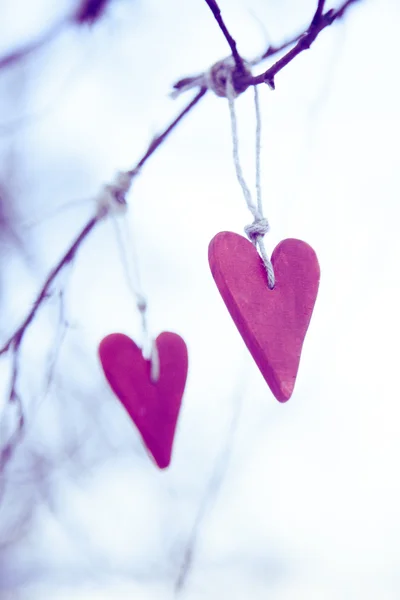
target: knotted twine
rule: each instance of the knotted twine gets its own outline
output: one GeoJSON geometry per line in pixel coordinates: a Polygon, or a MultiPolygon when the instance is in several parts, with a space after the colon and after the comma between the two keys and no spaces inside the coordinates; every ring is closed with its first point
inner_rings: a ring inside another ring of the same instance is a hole
{"type": "Polygon", "coordinates": [[[268,288],[273,289],[275,282],[274,269],[266,251],[263,238],[270,228],[268,220],[264,217],[262,204],[260,159],[261,155],[261,113],[257,86],[253,86],[256,123],[256,158],[255,171],[256,205],[253,201],[250,190],[246,183],[240,163],[238,147],[238,135],[236,114],[234,102],[236,97],[246,89],[246,76],[252,76],[245,62],[242,73],[238,72],[238,68],[231,56],[226,59],[218,62],[204,75],[204,84],[218,96],[227,98],[229,106],[233,148],[233,158],[237,179],[241,187],[247,205],[254,218],[253,222],[244,228],[246,235],[258,250],[261,256],[267,272],[268,288]]]}
{"type": "Polygon", "coordinates": [[[147,301],[142,289],[141,281],[136,253],[126,218],[127,207],[126,196],[129,191],[136,172],[118,172],[113,183],[105,185],[97,199],[97,217],[100,219],[110,215],[114,226],[121,259],[129,288],[136,300],[136,305],[141,317],[141,324],[143,340],[142,346],[144,357],[151,361],[150,377],[152,382],[157,382],[160,374],[160,364],[158,350],[155,342],[150,336],[147,317],[147,301]],[[124,219],[121,225],[115,217],[122,214],[124,219]]]}

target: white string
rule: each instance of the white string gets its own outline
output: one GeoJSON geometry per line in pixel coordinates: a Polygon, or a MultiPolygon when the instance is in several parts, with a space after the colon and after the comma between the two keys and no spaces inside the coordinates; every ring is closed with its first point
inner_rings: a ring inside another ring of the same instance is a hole
{"type": "Polygon", "coordinates": [[[256,170],[256,174],[255,178],[256,182],[257,207],[260,214],[262,214],[263,210],[262,202],[261,179],[261,164],[260,166],[261,158],[261,114],[259,100],[258,87],[254,85],[254,101],[255,105],[256,125],[256,151],[255,156],[256,170]]]}
{"type": "Polygon", "coordinates": [[[141,317],[141,321],[143,340],[142,345],[143,357],[151,361],[151,381],[154,383],[158,381],[160,374],[160,365],[158,351],[155,341],[151,337],[149,332],[147,316],[147,301],[141,286],[139,270],[137,264],[136,255],[127,222],[125,219],[121,225],[121,228],[114,214],[111,214],[121,258],[127,281],[130,290],[136,299],[136,304],[141,317]],[[130,251],[127,251],[128,247],[130,251]]]}
{"type": "Polygon", "coordinates": [[[250,191],[244,178],[239,158],[237,121],[234,102],[236,95],[233,84],[232,78],[232,74],[227,77],[226,88],[226,96],[228,100],[231,121],[231,125],[233,148],[233,156],[236,174],[239,183],[242,189],[245,200],[248,207],[254,218],[253,223],[245,227],[245,233],[253,244],[258,248],[267,272],[268,284],[269,289],[273,289],[275,282],[275,277],[273,267],[265,248],[263,237],[269,230],[269,225],[268,221],[263,214],[261,190],[261,170],[260,166],[261,148],[261,114],[259,102],[257,86],[254,86],[254,97],[256,121],[256,183],[257,205],[253,202],[250,191]]]}

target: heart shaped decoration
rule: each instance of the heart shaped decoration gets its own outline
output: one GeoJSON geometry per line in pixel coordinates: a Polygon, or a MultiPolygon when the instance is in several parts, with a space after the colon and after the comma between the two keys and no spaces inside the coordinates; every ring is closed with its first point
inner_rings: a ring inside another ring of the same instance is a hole
{"type": "Polygon", "coordinates": [[[268,286],[266,269],[254,245],[242,236],[231,232],[221,232],[212,239],[209,248],[209,263],[215,282],[233,320],[256,363],[275,397],[281,402],[287,401],[292,395],[298,370],[302,348],[313,310],[319,286],[320,272],[318,261],[314,251],[307,243],[294,239],[287,239],[279,243],[275,249],[271,259],[275,274],[275,287],[271,290],[268,286]]]}
{"type": "Polygon", "coordinates": [[[110,334],[103,339],[99,346],[99,355],[104,373],[112,389],[123,405],[141,434],[144,443],[160,469],[168,467],[170,463],[174,436],[188,369],[188,356],[185,342],[179,335],[169,332],[164,332],[157,337],[156,342],[159,358],[159,378],[155,383],[151,381],[151,363],[143,357],[141,349],[126,335],[119,333],[110,334]]]}

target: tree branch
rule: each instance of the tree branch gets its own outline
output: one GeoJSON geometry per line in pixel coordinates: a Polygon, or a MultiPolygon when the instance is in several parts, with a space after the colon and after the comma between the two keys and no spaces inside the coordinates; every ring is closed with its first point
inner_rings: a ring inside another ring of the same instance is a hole
{"type": "Polygon", "coordinates": [[[59,35],[66,26],[68,22],[68,20],[64,18],[51,27],[41,35],[35,39],[16,49],[0,57],[0,69],[12,66],[16,63],[26,58],[31,54],[39,49],[49,43],[59,35]]]}
{"type": "Polygon", "coordinates": [[[111,0],[83,0],[76,11],[63,17],[36,38],[0,57],[0,69],[9,67],[23,60],[36,51],[45,46],[55,39],[67,26],[72,24],[79,25],[87,24],[92,25],[101,18],[111,0]]]}
{"type": "Polygon", "coordinates": [[[311,22],[311,26],[317,24],[320,20],[323,14],[325,3],[326,0],[318,0],[317,8],[313,18],[311,22]]]}
{"type": "Polygon", "coordinates": [[[77,251],[81,244],[99,221],[99,217],[92,217],[89,221],[56,266],[51,270],[40,291],[31,309],[21,325],[9,339],[0,350],[0,356],[8,351],[12,345],[18,348],[21,344],[24,333],[34,318],[40,306],[49,296],[50,289],[53,282],[64,267],[73,260],[77,251]]]}
{"type": "Polygon", "coordinates": [[[300,38],[300,37],[305,34],[301,33],[277,46],[271,45],[266,50],[261,56],[254,60],[249,63],[255,65],[272,56],[282,51],[296,43],[300,38]]]}
{"type": "MultiPolygon", "coordinates": [[[[246,62],[238,53],[235,42],[223,23],[219,8],[215,0],[206,0],[222,30],[231,48],[236,68],[231,72],[233,86],[237,92],[241,93],[251,86],[266,83],[275,90],[275,76],[304,50],[309,49],[320,33],[327,27],[344,16],[350,6],[359,0],[346,0],[338,9],[330,9],[324,13],[325,0],[318,0],[317,7],[310,24],[307,30],[299,34],[277,46],[270,45],[262,55],[255,59],[246,62]],[[253,66],[293,45],[294,45],[284,56],[260,75],[252,76],[245,64],[253,66]]],[[[206,72],[192,76],[189,76],[181,79],[174,84],[174,96],[193,88],[200,88],[205,86],[207,82],[206,72]]]]}
{"type": "Polygon", "coordinates": [[[208,90],[206,88],[202,87],[196,95],[163,132],[155,137],[150,143],[148,148],[141,159],[138,162],[128,173],[131,175],[136,175],[143,166],[152,155],[181,121],[197,104],[201,100],[208,90]]]}
{"type": "Polygon", "coordinates": [[[229,45],[234,60],[237,68],[239,72],[245,72],[245,67],[244,62],[242,58],[238,52],[236,42],[229,32],[223,20],[220,8],[215,0],[205,0],[207,4],[212,12],[225,38],[229,45]]]}
{"type": "Polygon", "coordinates": [[[110,0],[82,0],[82,1],[75,15],[75,19],[77,23],[82,24],[86,23],[92,25],[102,17],[106,10],[110,0]]]}
{"type": "Polygon", "coordinates": [[[319,0],[317,9],[309,28],[298,40],[295,46],[273,65],[263,73],[249,80],[249,85],[257,85],[263,83],[267,83],[273,90],[275,87],[275,75],[285,67],[297,56],[305,50],[309,49],[320,33],[327,27],[331,25],[337,20],[343,17],[349,6],[361,0],[347,0],[342,6],[335,10],[331,9],[324,13],[320,14],[320,10],[322,10],[324,3],[319,0]]]}

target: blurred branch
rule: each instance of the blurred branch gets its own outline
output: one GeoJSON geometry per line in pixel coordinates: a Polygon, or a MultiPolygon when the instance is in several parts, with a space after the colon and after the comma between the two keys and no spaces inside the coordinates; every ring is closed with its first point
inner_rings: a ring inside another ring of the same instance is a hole
{"type": "Polygon", "coordinates": [[[65,290],[61,288],[58,294],[59,310],[59,319],[53,348],[51,357],[49,360],[49,367],[47,373],[45,394],[48,393],[53,383],[54,375],[55,370],[59,355],[70,324],[66,316],[65,303],[65,290]]]}
{"type": "Polygon", "coordinates": [[[89,23],[87,24],[92,25],[102,17],[107,7],[111,0],[82,0],[80,4],[78,9],[75,14],[75,21],[80,24],[89,23]]]}
{"type": "Polygon", "coordinates": [[[40,307],[51,295],[51,287],[54,281],[65,266],[72,262],[81,244],[93,229],[99,220],[97,216],[89,221],[56,266],[50,272],[29,312],[23,322],[3,346],[0,350],[0,356],[11,350],[12,352],[12,371],[8,401],[9,405],[15,405],[17,409],[17,422],[15,430],[10,439],[0,452],[0,472],[4,469],[23,433],[25,422],[22,401],[17,390],[17,386],[19,371],[19,360],[21,345],[25,334],[40,307]]]}
{"type": "Polygon", "coordinates": [[[234,389],[236,393],[235,404],[226,439],[216,461],[211,477],[204,495],[199,507],[185,550],[177,579],[175,583],[175,598],[182,593],[193,564],[198,535],[201,526],[205,518],[213,503],[215,503],[225,478],[229,466],[229,462],[238,426],[243,403],[245,380],[243,377],[237,386],[236,384],[234,389]]]}
{"type": "Polygon", "coordinates": [[[79,5],[78,9],[71,14],[62,18],[36,38],[0,57],[0,70],[14,65],[48,44],[56,38],[68,26],[72,24],[79,25],[88,24],[92,25],[101,18],[111,0],[82,0],[79,5]]]}
{"type": "Polygon", "coordinates": [[[51,295],[50,290],[52,284],[62,269],[74,259],[75,255],[81,244],[98,222],[99,218],[97,216],[90,219],[76,239],[55,267],[50,272],[37,297],[31,309],[21,325],[3,346],[0,350],[0,355],[4,354],[12,347],[14,351],[18,350],[26,330],[30,325],[42,303],[51,295]]]}
{"type": "Polygon", "coordinates": [[[138,172],[152,155],[187,114],[194,108],[207,92],[207,88],[202,87],[197,94],[162,133],[154,137],[145,153],[135,166],[128,173],[135,176],[138,172]]]}
{"type": "Polygon", "coordinates": [[[16,63],[26,58],[31,54],[48,44],[59,35],[68,23],[68,18],[63,18],[37,38],[14,50],[7,54],[0,57],[0,70],[4,68],[12,66],[16,63]]]}

